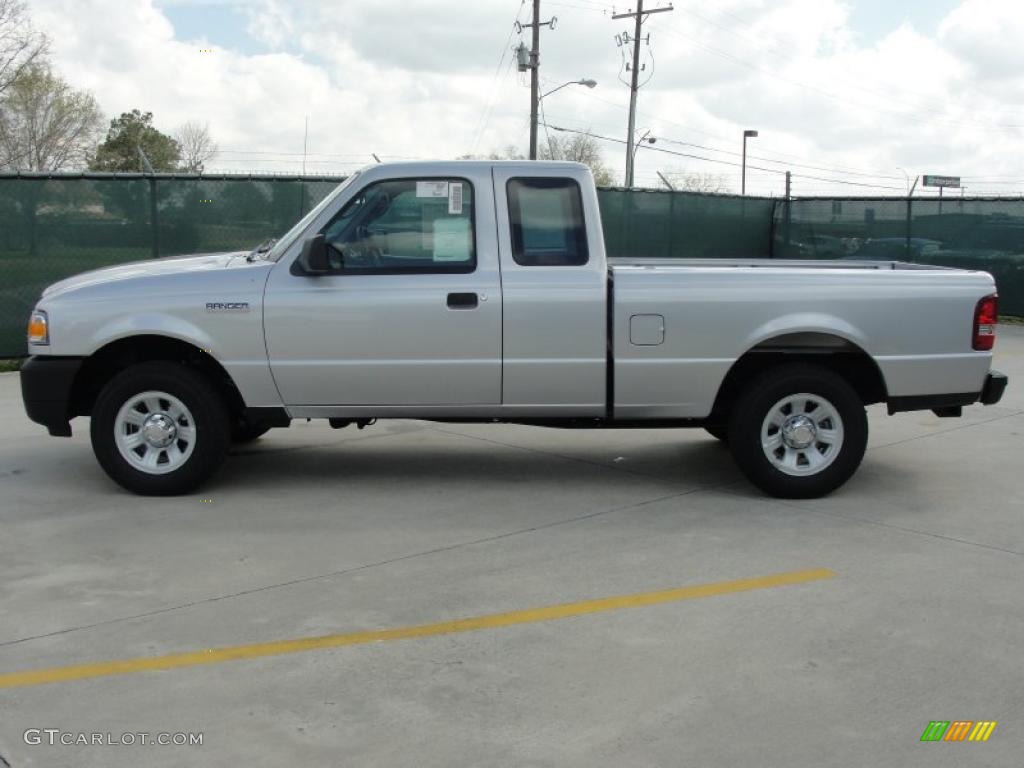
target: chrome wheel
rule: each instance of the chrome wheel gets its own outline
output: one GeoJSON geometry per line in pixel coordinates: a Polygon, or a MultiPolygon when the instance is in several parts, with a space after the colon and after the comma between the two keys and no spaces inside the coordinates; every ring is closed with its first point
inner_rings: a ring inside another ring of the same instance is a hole
{"type": "Polygon", "coordinates": [[[174,471],[186,463],[194,451],[196,442],[196,430],[195,421],[190,411],[178,398],[160,391],[147,391],[131,397],[119,410],[114,420],[114,432],[115,442],[121,455],[132,467],[148,474],[166,474],[174,471]]]}
{"type": "Polygon", "coordinates": [[[841,452],[844,435],[842,419],[834,406],[820,395],[800,393],[787,396],[778,401],[768,412],[761,426],[761,444],[765,455],[774,467],[787,475],[804,476],[817,474],[832,464],[841,452]]]}

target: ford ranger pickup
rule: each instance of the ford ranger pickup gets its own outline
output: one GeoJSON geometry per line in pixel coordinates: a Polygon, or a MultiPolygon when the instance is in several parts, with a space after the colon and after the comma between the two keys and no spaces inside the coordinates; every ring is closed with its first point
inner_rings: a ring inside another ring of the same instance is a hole
{"type": "Polygon", "coordinates": [[[864,456],[868,433],[865,405],[884,403],[890,413],[925,409],[950,418],[972,403],[998,403],[1008,379],[991,368],[997,317],[996,285],[988,273],[893,262],[745,260],[607,259],[596,190],[589,170],[581,164],[554,162],[441,161],[373,165],[350,176],[282,237],[252,250],[130,263],[81,274],[46,288],[30,316],[22,388],[27,414],[54,435],[70,437],[72,417],[89,416],[91,443],[100,465],[113,480],[135,493],[159,495],[189,493],[219,468],[232,442],[251,440],[294,419],[326,418],[334,428],[392,418],[590,428],[700,427],[727,444],[743,474],[766,493],[785,497],[815,497],[834,491],[852,475],[864,456]]]}

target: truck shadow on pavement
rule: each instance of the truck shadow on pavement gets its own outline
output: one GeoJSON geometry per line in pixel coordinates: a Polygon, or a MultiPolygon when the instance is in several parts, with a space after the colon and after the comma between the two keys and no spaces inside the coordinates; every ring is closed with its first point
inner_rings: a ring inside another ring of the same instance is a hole
{"type": "Polygon", "coordinates": [[[424,440],[421,445],[388,445],[386,440],[354,439],[325,444],[274,446],[272,437],[234,451],[210,485],[225,491],[238,484],[254,490],[263,487],[304,489],[314,483],[318,488],[334,485],[366,491],[384,492],[415,486],[487,487],[491,489],[511,489],[522,486],[555,485],[562,489],[589,488],[605,483],[657,484],[678,487],[705,487],[744,482],[727,449],[713,439],[663,443],[647,446],[597,446],[581,442],[578,446],[541,447],[536,444],[488,443],[469,440],[453,445],[438,446],[435,441],[424,440]]]}

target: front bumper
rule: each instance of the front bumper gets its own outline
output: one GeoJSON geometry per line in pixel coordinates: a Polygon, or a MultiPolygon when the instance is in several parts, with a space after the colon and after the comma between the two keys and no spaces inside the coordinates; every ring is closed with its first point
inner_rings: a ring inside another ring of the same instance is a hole
{"type": "Polygon", "coordinates": [[[995,404],[1000,401],[1008,383],[1008,376],[994,369],[987,374],[982,390],[978,392],[899,397],[889,398],[887,405],[889,414],[900,412],[923,410],[933,410],[938,416],[951,417],[961,416],[963,406],[979,402],[985,405],[995,404]]]}
{"type": "Polygon", "coordinates": [[[47,427],[50,435],[70,437],[72,433],[70,425],[71,411],[71,394],[75,379],[84,361],[82,357],[64,357],[32,356],[23,364],[20,374],[22,395],[27,415],[33,421],[47,427]]]}

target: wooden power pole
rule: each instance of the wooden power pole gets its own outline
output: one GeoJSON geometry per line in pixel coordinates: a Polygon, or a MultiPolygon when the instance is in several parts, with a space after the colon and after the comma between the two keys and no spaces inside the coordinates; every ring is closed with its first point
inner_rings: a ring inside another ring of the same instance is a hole
{"type": "Polygon", "coordinates": [[[546,22],[540,22],[539,18],[540,10],[540,0],[532,0],[533,16],[532,22],[520,26],[531,28],[531,47],[528,66],[531,71],[531,100],[530,125],[529,159],[537,160],[538,119],[539,103],[539,66],[540,26],[547,26],[553,30],[557,20],[555,16],[546,22]]]}
{"type": "Polygon", "coordinates": [[[643,0],[637,0],[637,7],[635,11],[626,12],[612,15],[613,19],[634,18],[634,32],[631,39],[628,33],[623,35],[623,41],[633,43],[632,56],[629,111],[626,152],[626,166],[625,183],[626,187],[632,187],[634,179],[634,160],[635,124],[637,93],[639,89],[638,79],[640,66],[639,59],[642,24],[648,14],[654,13],[672,11],[672,6],[661,7],[645,11],[643,7],[643,0]]]}

